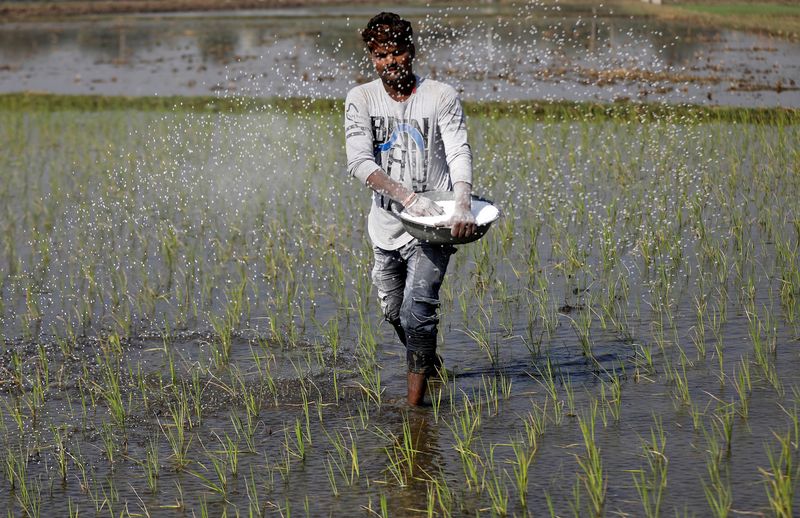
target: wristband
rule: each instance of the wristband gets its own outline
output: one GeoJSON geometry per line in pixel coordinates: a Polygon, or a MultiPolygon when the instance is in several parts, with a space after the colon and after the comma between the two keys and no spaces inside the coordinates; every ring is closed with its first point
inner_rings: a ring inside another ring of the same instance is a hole
{"type": "Polygon", "coordinates": [[[414,192],[413,191],[410,195],[403,200],[402,205],[407,208],[408,207],[416,201],[417,197],[416,193],[414,192]]]}

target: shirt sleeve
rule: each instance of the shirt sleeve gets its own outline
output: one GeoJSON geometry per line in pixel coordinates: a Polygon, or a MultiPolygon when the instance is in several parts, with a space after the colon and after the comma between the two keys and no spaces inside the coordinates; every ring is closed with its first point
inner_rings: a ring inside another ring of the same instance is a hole
{"type": "Polygon", "coordinates": [[[374,155],[372,134],[366,100],[361,92],[354,88],[348,93],[345,103],[345,131],[347,162],[347,169],[349,174],[355,177],[365,184],[369,175],[381,167],[376,163],[374,155]]]}
{"type": "Polygon", "coordinates": [[[452,184],[461,181],[472,184],[472,158],[471,149],[467,141],[467,134],[465,117],[462,106],[455,89],[451,87],[446,89],[440,101],[440,108],[438,114],[438,125],[444,147],[452,184]]]}

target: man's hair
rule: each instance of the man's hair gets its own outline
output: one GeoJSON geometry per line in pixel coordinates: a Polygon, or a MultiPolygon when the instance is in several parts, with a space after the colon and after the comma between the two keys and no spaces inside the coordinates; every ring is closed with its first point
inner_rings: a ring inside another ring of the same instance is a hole
{"type": "Polygon", "coordinates": [[[361,34],[363,40],[369,49],[376,45],[392,44],[401,47],[413,46],[413,31],[410,22],[401,18],[396,13],[382,12],[370,19],[366,27],[361,34]]]}

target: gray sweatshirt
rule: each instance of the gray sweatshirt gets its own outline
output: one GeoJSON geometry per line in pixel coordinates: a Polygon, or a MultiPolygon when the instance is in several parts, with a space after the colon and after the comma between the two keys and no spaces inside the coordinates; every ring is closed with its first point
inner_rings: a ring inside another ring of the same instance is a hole
{"type": "MultiPolygon", "coordinates": [[[[472,184],[472,159],[462,107],[454,88],[438,81],[417,77],[416,91],[404,102],[396,102],[386,92],[380,79],[354,88],[348,93],[345,104],[345,125],[348,172],[364,183],[370,174],[380,168],[393,179],[416,192],[452,190],[453,183],[462,181],[472,184]]],[[[401,247],[412,239],[391,209],[401,209],[389,197],[373,192],[373,201],[368,219],[368,233],[374,245],[386,250],[393,250],[401,247]]]]}

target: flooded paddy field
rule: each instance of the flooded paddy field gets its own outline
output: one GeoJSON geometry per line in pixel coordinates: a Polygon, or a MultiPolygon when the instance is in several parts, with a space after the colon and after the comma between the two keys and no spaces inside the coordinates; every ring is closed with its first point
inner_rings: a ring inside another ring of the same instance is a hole
{"type": "Polygon", "coordinates": [[[0,92],[99,93],[96,97],[0,95],[0,327],[5,345],[0,356],[0,511],[12,516],[341,516],[549,515],[554,516],[792,516],[796,511],[800,434],[800,214],[799,44],[758,34],[629,20],[606,11],[531,5],[410,9],[400,11],[419,24],[419,70],[462,89],[475,159],[476,192],[498,203],[505,215],[480,241],[458,248],[441,292],[439,348],[447,371],[431,388],[428,407],[410,410],[405,403],[405,352],[380,314],[370,279],[372,252],[365,230],[368,193],[345,173],[342,99],[347,88],[372,76],[355,33],[373,11],[360,7],[179,15],[136,15],[0,25],[0,92]]]}
{"type": "Polygon", "coordinates": [[[476,191],[496,202],[506,214],[481,241],[459,248],[442,292],[440,347],[448,372],[432,389],[428,408],[405,407],[405,355],[379,314],[370,283],[371,251],[364,229],[367,193],[345,177],[341,109],[336,102],[281,102],[163,111],[129,100],[101,110],[40,102],[37,109],[21,109],[18,97],[5,97],[0,112],[0,138],[10,150],[0,156],[2,215],[0,233],[0,319],[6,346],[0,358],[0,440],[3,444],[0,504],[13,515],[220,516],[379,514],[384,516],[537,515],[723,516],[739,512],[791,517],[797,480],[800,312],[798,115],[794,111],[673,109],[661,107],[540,105],[538,113],[529,106],[470,104],[467,108],[476,162],[476,191]]]}
{"type": "MultiPolygon", "coordinates": [[[[422,73],[449,82],[461,90],[465,99],[482,100],[544,99],[726,104],[745,106],[800,106],[800,42],[761,34],[622,16],[611,6],[587,7],[530,2],[521,4],[403,8],[398,12],[415,20],[419,37],[417,67],[422,73]]],[[[249,11],[85,17],[55,21],[17,22],[0,25],[0,92],[94,93],[108,95],[203,95],[220,92],[260,96],[341,98],[349,86],[372,76],[356,32],[374,12],[370,6],[249,11]]]]}

